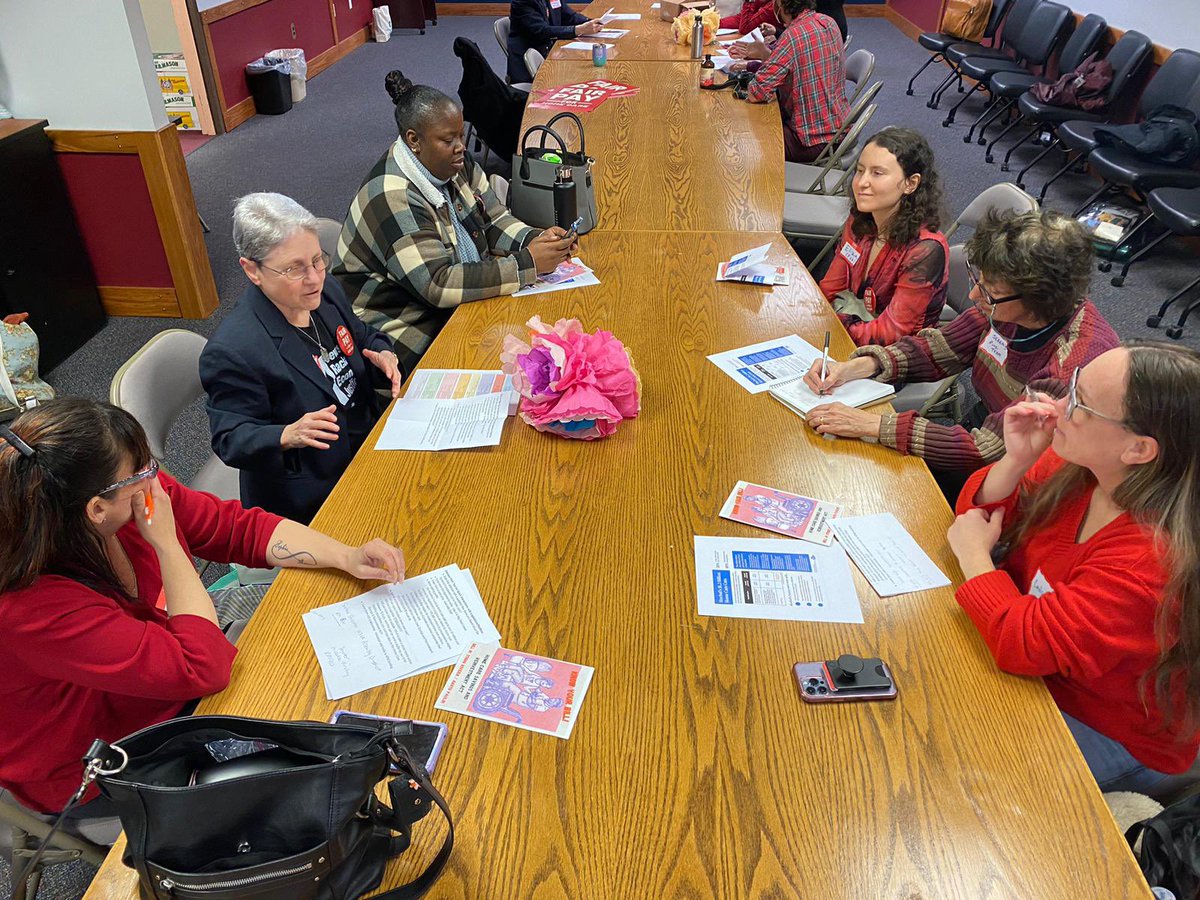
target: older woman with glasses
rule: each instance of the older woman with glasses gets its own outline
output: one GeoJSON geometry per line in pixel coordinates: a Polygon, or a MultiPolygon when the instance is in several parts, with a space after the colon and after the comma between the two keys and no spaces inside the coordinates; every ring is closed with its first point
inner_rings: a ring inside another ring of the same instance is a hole
{"type": "Polygon", "coordinates": [[[316,218],[294,200],[279,194],[255,193],[236,201],[232,236],[249,283],[237,307],[221,322],[200,358],[200,376],[207,392],[213,450],[225,463],[240,470],[241,502],[308,523],[377,421],[382,406],[374,389],[380,388],[397,397],[403,376],[389,337],[355,317],[337,280],[325,278],[329,260],[318,244],[316,218]]]}
{"type": "Polygon", "coordinates": [[[1004,457],[969,478],[947,537],[966,577],[956,598],[980,631],[1001,670],[1044,678],[1102,791],[1148,791],[1167,776],[1189,770],[1200,746],[1200,461],[1193,444],[1200,429],[1200,353],[1168,344],[1133,343],[1104,353],[1072,374],[1065,397],[1056,400],[1038,392],[1006,409],[1003,422],[1004,457]]]}
{"type": "MultiPolygon", "coordinates": [[[[0,425],[0,658],[0,785],[26,807],[44,813],[61,810],[81,781],[80,759],[95,738],[111,741],[179,714],[189,701],[222,690],[229,681],[236,650],[222,629],[225,618],[193,567],[193,557],[252,566],[337,568],[356,578],[399,582],[405,573],[402,553],[380,539],[353,548],[296,522],[186,488],[158,469],[141,426],[130,414],[107,403],[63,397],[23,413],[7,427],[0,425]]],[[[73,818],[77,822],[113,816],[112,807],[91,789],[73,818]]],[[[75,829],[99,840],[104,832],[75,829]]]]}
{"type": "Polygon", "coordinates": [[[903,453],[923,457],[950,496],[956,496],[966,475],[1004,455],[1003,410],[1020,398],[1026,385],[1055,397],[1063,395],[1072,372],[1119,343],[1117,335],[1092,303],[1084,298],[1092,266],[1092,247],[1086,232],[1072,219],[1052,211],[1017,213],[1011,211],[988,216],[967,244],[974,305],[951,321],[902,338],[887,346],[861,346],[845,364],[830,363],[822,380],[819,364],[804,377],[807,384],[820,394],[854,379],[871,378],[892,383],[953,381],[918,413],[877,414],[833,402],[811,409],[806,421],[820,434],[876,440],[903,453]]]}

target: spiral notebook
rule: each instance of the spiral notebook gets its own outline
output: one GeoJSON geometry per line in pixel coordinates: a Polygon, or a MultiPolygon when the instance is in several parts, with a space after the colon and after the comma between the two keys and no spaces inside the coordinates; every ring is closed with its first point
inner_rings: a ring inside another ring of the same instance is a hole
{"type": "Polygon", "coordinates": [[[852,407],[861,408],[878,402],[894,395],[896,389],[891,385],[867,379],[855,380],[842,385],[823,395],[819,395],[813,392],[801,378],[772,387],[768,393],[803,418],[815,407],[832,402],[841,402],[852,407]]]}

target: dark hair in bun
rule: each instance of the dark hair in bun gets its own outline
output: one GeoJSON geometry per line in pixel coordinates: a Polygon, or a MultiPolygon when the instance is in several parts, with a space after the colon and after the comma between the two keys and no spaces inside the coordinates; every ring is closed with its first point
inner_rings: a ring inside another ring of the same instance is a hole
{"type": "Polygon", "coordinates": [[[416,85],[403,75],[400,70],[392,70],[385,76],[385,87],[395,106],[394,112],[395,120],[401,136],[410,129],[421,135],[431,123],[444,117],[449,107],[458,108],[459,104],[452,98],[435,88],[425,85],[416,85]]]}

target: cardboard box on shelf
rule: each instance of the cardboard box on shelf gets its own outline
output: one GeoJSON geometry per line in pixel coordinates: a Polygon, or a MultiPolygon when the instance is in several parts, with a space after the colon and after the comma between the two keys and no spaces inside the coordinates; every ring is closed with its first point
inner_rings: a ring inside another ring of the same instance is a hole
{"type": "Polygon", "coordinates": [[[161,91],[163,95],[178,94],[192,95],[192,91],[188,77],[184,75],[165,74],[160,72],[157,75],[161,91]]]}
{"type": "Polygon", "coordinates": [[[182,53],[157,53],[153,55],[154,68],[157,75],[180,75],[184,76],[188,75],[185,59],[182,53]]]}

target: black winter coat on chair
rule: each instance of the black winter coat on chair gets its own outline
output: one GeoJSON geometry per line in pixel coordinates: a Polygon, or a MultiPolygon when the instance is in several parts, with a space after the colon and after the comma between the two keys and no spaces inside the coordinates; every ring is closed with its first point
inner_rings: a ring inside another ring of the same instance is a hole
{"type": "Polygon", "coordinates": [[[475,41],[458,36],[453,42],[453,52],[462,61],[463,73],[458,92],[463,108],[464,120],[473,125],[478,135],[492,151],[505,160],[510,159],[516,152],[519,139],[521,122],[528,95],[507,85],[493,71],[475,41]]]}

